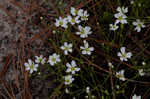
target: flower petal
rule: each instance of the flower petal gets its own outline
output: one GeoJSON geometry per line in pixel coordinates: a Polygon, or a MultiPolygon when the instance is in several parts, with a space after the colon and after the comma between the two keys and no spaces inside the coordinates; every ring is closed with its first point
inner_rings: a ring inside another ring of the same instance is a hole
{"type": "Polygon", "coordinates": [[[131,52],[128,52],[126,55],[127,58],[131,58],[132,54],[131,52]]]}
{"type": "Polygon", "coordinates": [[[125,53],[125,47],[121,47],[121,53],[125,53]]]}

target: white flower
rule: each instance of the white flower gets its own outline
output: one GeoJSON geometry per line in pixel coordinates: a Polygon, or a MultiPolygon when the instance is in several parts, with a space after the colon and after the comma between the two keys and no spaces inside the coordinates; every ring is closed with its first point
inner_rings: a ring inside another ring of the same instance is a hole
{"type": "Polygon", "coordinates": [[[67,89],[66,87],[65,91],[68,95],[69,92],[68,87],[67,89]]]}
{"type": "Polygon", "coordinates": [[[87,99],[90,97],[87,95],[84,97],[87,99]]]}
{"type": "Polygon", "coordinates": [[[46,58],[42,57],[44,56],[42,55],[38,56],[35,56],[36,59],[35,60],[36,64],[37,63],[45,64],[46,62],[46,58]]]}
{"type": "Polygon", "coordinates": [[[117,10],[119,12],[115,14],[114,17],[117,18],[117,19],[115,23],[116,24],[121,23],[122,24],[126,24],[127,22],[126,18],[128,17],[124,14],[128,12],[128,8],[126,7],[127,8],[123,7],[118,7],[117,10]]]}
{"type": "Polygon", "coordinates": [[[110,24],[109,27],[110,25],[110,30],[114,31],[118,29],[120,27],[118,26],[117,25],[117,24],[112,25],[114,24],[110,24]]]}
{"type": "Polygon", "coordinates": [[[51,64],[49,65],[53,65],[52,66],[58,62],[62,61],[60,59],[60,55],[57,55],[55,52],[53,55],[49,56],[49,60],[47,61],[51,64]]]}
{"type": "Polygon", "coordinates": [[[83,16],[84,10],[83,9],[79,9],[77,16],[78,15],[79,16],[83,16]]]}
{"type": "Polygon", "coordinates": [[[123,5],[123,7],[118,7],[117,10],[118,12],[124,14],[128,12],[128,8],[126,6],[126,9],[123,5]]]}
{"type": "Polygon", "coordinates": [[[109,67],[114,68],[114,67],[110,61],[108,64],[109,67]]]}
{"type": "Polygon", "coordinates": [[[116,85],[116,88],[119,89],[121,87],[118,85],[116,85]]]}
{"type": "Polygon", "coordinates": [[[56,31],[54,30],[51,32],[54,34],[56,34],[56,31]]]}
{"type": "Polygon", "coordinates": [[[114,18],[118,18],[117,19],[115,23],[116,24],[121,23],[122,24],[126,24],[127,22],[126,17],[127,19],[127,16],[121,13],[118,13],[114,15],[116,17],[114,18]]]}
{"type": "Polygon", "coordinates": [[[135,26],[137,27],[133,30],[137,30],[137,32],[140,32],[142,30],[140,29],[146,27],[143,22],[142,22],[138,19],[137,18],[136,22],[131,23],[135,26]]]}
{"type": "Polygon", "coordinates": [[[90,87],[86,87],[86,93],[89,93],[90,91],[90,87]]]}
{"type": "Polygon", "coordinates": [[[86,95],[85,98],[87,99],[96,99],[96,96],[92,95],[91,98],[89,97],[91,96],[86,95]]]}
{"type": "Polygon", "coordinates": [[[124,70],[120,70],[122,71],[116,72],[117,79],[118,78],[123,81],[125,81],[124,72],[124,70]]]}
{"type": "Polygon", "coordinates": [[[38,75],[41,75],[41,72],[38,72],[38,75]]]}
{"type": "Polygon", "coordinates": [[[92,95],[92,97],[91,95],[92,99],[96,99],[96,96],[92,95]]]}
{"type": "Polygon", "coordinates": [[[74,80],[75,79],[71,76],[73,75],[68,75],[66,76],[65,77],[65,85],[67,85],[71,84],[74,80]]]}
{"type": "Polygon", "coordinates": [[[78,68],[75,61],[73,59],[71,63],[72,64],[66,63],[67,69],[66,71],[67,73],[72,72],[70,73],[75,74],[75,72],[80,70],[80,68],[78,68]]]}
{"type": "Polygon", "coordinates": [[[87,99],[96,99],[96,96],[92,95],[91,98],[89,97],[91,96],[86,95],[85,98],[87,99]]]}
{"type": "Polygon", "coordinates": [[[72,52],[72,47],[73,47],[72,43],[68,44],[67,42],[64,42],[64,46],[59,47],[63,50],[64,50],[64,54],[67,55],[68,55],[68,52],[72,52]]]}
{"type": "Polygon", "coordinates": [[[144,69],[139,69],[138,72],[139,70],[139,75],[142,76],[146,75],[145,74],[143,70],[144,69]]]}
{"type": "Polygon", "coordinates": [[[86,54],[91,55],[91,52],[94,51],[94,47],[89,47],[89,45],[87,41],[86,40],[82,41],[84,42],[84,47],[82,46],[80,46],[81,51],[82,49],[82,54],[86,54]]]}
{"type": "Polygon", "coordinates": [[[69,23],[70,22],[73,26],[76,22],[77,24],[81,22],[79,19],[81,17],[77,16],[73,18],[69,15],[67,18],[69,23]]]}
{"type": "Polygon", "coordinates": [[[73,16],[76,16],[78,14],[78,10],[77,10],[73,7],[71,7],[71,11],[70,11],[73,16]]]}
{"type": "Polygon", "coordinates": [[[132,95],[132,99],[141,99],[141,96],[137,96],[135,93],[133,97],[132,95]]]}
{"type": "Polygon", "coordinates": [[[121,61],[127,61],[127,58],[131,58],[132,54],[131,52],[126,53],[125,51],[125,47],[121,47],[120,51],[121,49],[121,52],[118,52],[117,55],[119,56],[121,61]]]}
{"type": "Polygon", "coordinates": [[[60,18],[58,19],[56,19],[56,24],[55,22],[56,27],[59,27],[60,26],[64,28],[68,28],[67,22],[68,24],[67,18],[58,17],[60,18]]]}
{"type": "Polygon", "coordinates": [[[34,72],[32,71],[37,71],[38,64],[36,64],[30,59],[28,59],[28,63],[24,63],[26,70],[29,70],[31,74],[32,73],[34,72]]]}
{"type": "Polygon", "coordinates": [[[87,27],[83,27],[80,25],[79,24],[78,28],[80,32],[76,32],[77,35],[80,35],[81,38],[85,38],[89,36],[88,35],[92,33],[91,28],[92,27],[86,26],[87,27]]]}
{"type": "Polygon", "coordinates": [[[76,99],[76,97],[73,97],[73,99],[76,99]]]}
{"type": "Polygon", "coordinates": [[[134,4],[134,1],[132,0],[130,2],[130,4],[134,4]]]}
{"type": "Polygon", "coordinates": [[[87,11],[83,11],[82,8],[80,11],[79,9],[78,16],[80,16],[82,21],[84,21],[88,20],[89,13],[88,15],[87,11]]]}
{"type": "Polygon", "coordinates": [[[146,64],[143,60],[142,65],[146,65],[146,64]]]}
{"type": "Polygon", "coordinates": [[[141,3],[138,3],[138,6],[141,7],[141,3]]]}

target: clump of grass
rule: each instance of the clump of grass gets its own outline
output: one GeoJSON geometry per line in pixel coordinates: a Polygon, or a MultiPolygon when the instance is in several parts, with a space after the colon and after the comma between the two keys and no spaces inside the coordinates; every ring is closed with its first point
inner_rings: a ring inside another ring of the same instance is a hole
{"type": "Polygon", "coordinates": [[[148,28],[148,14],[144,13],[139,14],[142,5],[142,9],[147,9],[148,7],[147,2],[141,1],[143,0],[137,1],[124,2],[116,1],[108,1],[100,0],[102,1],[93,0],[93,1],[84,3],[82,7],[78,6],[78,8],[70,7],[66,15],[61,9],[62,15],[63,16],[57,15],[56,20],[54,23],[53,37],[49,39],[49,43],[51,43],[54,49],[54,51],[60,55],[59,64],[56,57],[50,61],[49,59],[48,61],[53,68],[53,70],[57,76],[56,82],[61,84],[54,91],[51,97],[57,96],[62,99],[66,97],[70,99],[71,98],[75,98],[79,99],[83,98],[92,99],[117,99],[121,98],[126,99],[132,98],[133,99],[136,97],[139,99],[142,97],[148,97],[149,87],[148,89],[146,85],[150,83],[146,79],[149,75],[149,68],[147,60],[148,56],[144,54],[148,52],[149,45],[148,43],[144,44],[145,39],[144,36],[146,32],[148,28]],[[141,87],[143,87],[144,91],[140,90],[141,87]],[[52,61],[57,64],[54,65],[54,67],[52,61]],[[143,66],[142,62],[146,62],[143,66]]]}
{"type": "MultiPolygon", "coordinates": [[[[34,69],[34,62],[25,63],[26,70],[30,70],[30,78],[32,81],[32,75],[34,74],[39,75],[40,67],[38,70],[37,66],[41,67],[45,67],[56,77],[53,81],[53,83],[57,83],[58,87],[53,89],[53,91],[50,95],[50,99],[56,99],[54,98],[63,99],[76,99],[118,99],[130,99],[128,98],[136,99],[134,98],[141,99],[150,97],[149,93],[150,89],[148,87],[150,83],[148,79],[149,77],[150,69],[148,60],[150,55],[149,48],[149,23],[150,19],[149,16],[150,12],[146,11],[150,8],[150,2],[143,0],[136,1],[104,0],[77,0],[75,1],[73,0],[69,2],[69,7],[64,10],[61,9],[61,7],[57,8],[58,5],[65,6],[64,2],[58,1],[53,8],[55,10],[56,14],[53,21],[51,21],[51,27],[42,17],[41,20],[46,26],[51,29],[51,37],[47,37],[48,41],[46,43],[50,44],[53,50],[51,53],[46,56],[36,56],[36,66],[34,69]],[[146,10],[145,12],[141,10],[146,10]]],[[[43,79],[47,79],[49,75],[44,74],[43,79]]],[[[32,57],[32,62],[34,59],[32,57]]]]}

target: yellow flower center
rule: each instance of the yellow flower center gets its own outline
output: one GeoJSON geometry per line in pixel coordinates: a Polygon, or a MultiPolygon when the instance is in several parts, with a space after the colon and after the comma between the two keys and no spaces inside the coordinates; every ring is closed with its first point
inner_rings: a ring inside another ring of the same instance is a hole
{"type": "Polygon", "coordinates": [[[73,67],[72,66],[71,71],[74,71],[76,69],[73,67]]]}
{"type": "Polygon", "coordinates": [[[76,14],[78,14],[78,11],[76,10],[73,12],[76,14]]]}
{"type": "Polygon", "coordinates": [[[113,24],[113,28],[116,28],[115,24],[114,26],[113,24]]]}
{"type": "Polygon", "coordinates": [[[40,58],[40,62],[42,62],[42,58],[40,58]]]}
{"type": "Polygon", "coordinates": [[[121,74],[120,73],[119,78],[123,78],[123,75],[121,74]]]}
{"type": "Polygon", "coordinates": [[[85,48],[85,51],[88,52],[89,50],[89,48],[85,48]]]}
{"type": "Polygon", "coordinates": [[[124,18],[121,16],[119,16],[118,19],[120,21],[124,18]]]}
{"type": "Polygon", "coordinates": [[[72,18],[72,22],[75,23],[75,19],[72,18]]]}
{"type": "Polygon", "coordinates": [[[81,29],[81,33],[80,31],[81,34],[85,34],[84,29],[81,29]]]}
{"type": "Polygon", "coordinates": [[[58,22],[60,23],[58,24],[63,25],[63,22],[61,21],[58,22]]]}
{"type": "Polygon", "coordinates": [[[70,82],[70,80],[66,80],[66,82],[70,82]]]}
{"type": "Polygon", "coordinates": [[[65,47],[65,51],[66,49],[68,52],[69,48],[70,47],[65,47]]]}
{"type": "Polygon", "coordinates": [[[56,62],[56,58],[52,58],[52,61],[55,62],[56,62]]]}
{"type": "Polygon", "coordinates": [[[33,63],[31,66],[30,64],[30,69],[33,69],[34,67],[33,63]]]}
{"type": "Polygon", "coordinates": [[[84,16],[81,16],[83,20],[84,18],[84,20],[88,17],[84,16]]]}
{"type": "Polygon", "coordinates": [[[123,76],[122,74],[118,74],[117,76],[119,79],[124,77],[123,76]]]}
{"type": "Polygon", "coordinates": [[[139,27],[142,27],[142,24],[138,24],[139,27]]]}
{"type": "Polygon", "coordinates": [[[122,53],[122,58],[126,58],[126,53],[124,53],[123,55],[122,53]]]}

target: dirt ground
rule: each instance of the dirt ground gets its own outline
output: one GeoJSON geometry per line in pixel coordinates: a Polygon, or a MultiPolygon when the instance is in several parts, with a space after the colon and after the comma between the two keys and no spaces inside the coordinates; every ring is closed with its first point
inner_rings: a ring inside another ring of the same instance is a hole
{"type": "MultiPolygon", "coordinates": [[[[1,81],[5,81],[4,82],[0,84],[0,97],[7,99],[9,95],[7,94],[5,89],[10,89],[12,86],[16,99],[20,99],[21,94],[25,93],[24,92],[24,86],[23,88],[24,82],[24,76],[22,75],[21,68],[20,60],[25,59],[30,56],[32,56],[27,53],[32,53],[32,52],[36,55],[42,54],[45,55],[51,52],[51,51],[50,47],[46,48],[44,44],[40,41],[42,40],[37,39],[32,42],[32,45],[31,43],[25,41],[30,41],[31,38],[34,38],[34,36],[39,34],[42,38],[42,34],[40,34],[40,30],[35,26],[34,25],[29,23],[26,27],[26,32],[25,30],[24,34],[22,33],[25,22],[25,18],[27,14],[22,12],[21,8],[18,7],[20,6],[16,6],[14,2],[15,0],[0,0],[0,73],[1,71],[0,76],[1,81]],[[22,50],[21,45],[22,47],[22,42],[27,45],[25,45],[23,50],[25,51],[24,56],[22,54],[22,50]],[[16,82],[17,79],[19,83],[17,85],[16,82]],[[3,84],[7,84],[9,86],[4,86],[3,84]]],[[[50,82],[50,79],[46,79],[43,81],[41,76],[46,74],[50,72],[44,69],[40,76],[36,76],[36,78],[32,77],[32,81],[30,80],[29,79],[30,84],[27,86],[30,86],[31,95],[32,95],[34,99],[41,99],[40,97],[42,96],[42,99],[46,99],[48,98],[49,94],[55,85],[50,82]]],[[[16,0],[20,3],[25,5],[28,4],[29,0],[16,0]]],[[[32,17],[33,16],[38,13],[34,12],[36,13],[32,13],[32,17]]]]}

